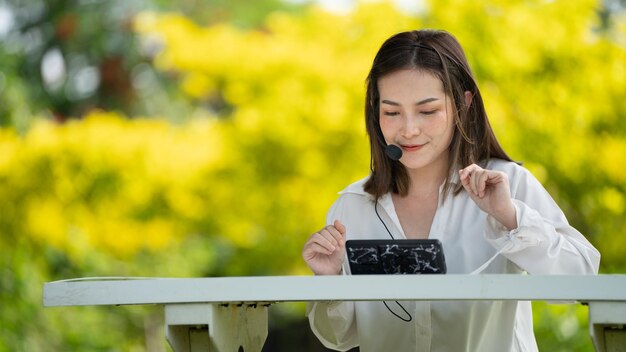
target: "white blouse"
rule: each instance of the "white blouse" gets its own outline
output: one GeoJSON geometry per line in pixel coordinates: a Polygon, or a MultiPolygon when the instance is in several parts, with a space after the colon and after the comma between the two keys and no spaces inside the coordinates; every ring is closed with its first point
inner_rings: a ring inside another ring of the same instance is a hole
{"type": "MultiPolygon", "coordinates": [[[[578,231],[569,225],[562,211],[535,177],[526,169],[516,163],[493,159],[486,168],[505,172],[509,178],[511,193],[516,209],[518,229],[509,231],[477,207],[464,190],[455,197],[450,191],[443,202],[441,195],[428,238],[439,239],[443,245],[448,273],[453,274],[471,273],[477,270],[489,274],[597,274],[601,255],[578,231]]],[[[362,352],[395,351],[538,351],[533,332],[531,302],[523,301],[465,301],[399,302],[386,302],[390,310],[381,302],[346,302],[316,302],[308,306],[307,313],[313,332],[327,348],[344,351],[359,345],[362,352]],[[405,322],[390,312],[408,318],[403,308],[411,315],[411,322],[405,322]]],[[[338,219],[346,226],[347,239],[390,239],[388,232],[375,214],[372,196],[363,190],[364,179],[347,187],[328,212],[327,225],[338,219]]],[[[378,212],[395,239],[406,239],[390,195],[386,194],[378,200],[378,212]]],[[[344,260],[343,273],[350,272],[344,260]]],[[[452,183],[460,182],[455,172],[452,183]]]]}

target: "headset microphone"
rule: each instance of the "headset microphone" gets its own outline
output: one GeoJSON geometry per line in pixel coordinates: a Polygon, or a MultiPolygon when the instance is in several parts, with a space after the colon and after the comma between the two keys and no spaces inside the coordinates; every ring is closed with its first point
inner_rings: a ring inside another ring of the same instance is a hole
{"type": "Polygon", "coordinates": [[[392,144],[390,144],[385,147],[385,154],[391,159],[395,161],[397,161],[402,157],[403,153],[402,149],[396,145],[392,144]]]}
{"type": "Polygon", "coordinates": [[[376,134],[378,140],[382,146],[385,146],[385,153],[391,160],[396,161],[397,161],[402,157],[403,153],[402,149],[398,146],[393,144],[387,144],[382,136],[382,132],[379,130],[376,134]]]}

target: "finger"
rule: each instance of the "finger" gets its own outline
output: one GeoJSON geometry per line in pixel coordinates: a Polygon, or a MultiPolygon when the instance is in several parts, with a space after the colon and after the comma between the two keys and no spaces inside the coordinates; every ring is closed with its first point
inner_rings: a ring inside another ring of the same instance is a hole
{"type": "Polygon", "coordinates": [[[343,247],[345,243],[346,239],[347,230],[346,228],[339,220],[335,220],[334,222],[334,226],[337,230],[339,232],[339,236],[337,239],[339,243],[340,246],[343,247]]]}
{"type": "Polygon", "coordinates": [[[507,176],[505,173],[499,172],[495,172],[495,171],[490,173],[489,177],[486,182],[489,184],[495,184],[506,181],[507,180],[507,176]]]}
{"type": "Polygon", "coordinates": [[[479,182],[482,171],[473,171],[470,176],[469,184],[472,194],[478,196],[478,190],[479,186],[478,182],[479,182]]]}
{"type": "Polygon", "coordinates": [[[345,240],[345,227],[340,221],[336,220],[333,225],[329,225],[320,231],[320,233],[327,233],[331,235],[333,237],[334,241],[333,243],[336,245],[341,245],[345,240]],[[335,225],[339,225],[340,226],[335,226],[335,225]]]}
{"type": "Polygon", "coordinates": [[[324,248],[319,246],[319,244],[315,243],[313,239],[313,237],[311,237],[305,244],[302,251],[302,255],[304,259],[308,261],[309,260],[316,257],[319,253],[323,253],[328,255],[328,250],[324,248]]]}
{"type": "Polygon", "coordinates": [[[461,184],[468,193],[471,193],[470,180],[469,173],[464,169],[459,171],[460,175],[461,184]]]}
{"type": "Polygon", "coordinates": [[[482,170],[482,168],[476,164],[474,163],[473,163],[464,168],[463,170],[470,173],[476,170],[482,170]]]}
{"type": "Polygon", "coordinates": [[[328,237],[320,233],[316,233],[318,235],[311,238],[311,242],[312,244],[316,244],[323,248],[327,251],[327,254],[332,254],[333,251],[335,251],[336,247],[331,241],[332,240],[328,237]]]}
{"type": "Polygon", "coordinates": [[[329,256],[334,252],[330,250],[316,242],[311,242],[306,246],[304,251],[303,252],[303,256],[305,260],[309,260],[316,257],[317,255],[321,254],[329,256]]]}
{"type": "Polygon", "coordinates": [[[307,239],[307,244],[312,243],[317,243],[322,245],[332,250],[336,242],[326,229],[326,227],[310,236],[308,240],[307,239]]]}
{"type": "Polygon", "coordinates": [[[490,170],[486,170],[482,168],[477,165],[473,164],[472,167],[472,171],[470,177],[470,186],[472,190],[472,193],[480,198],[484,197],[486,187],[486,183],[488,179],[491,172],[490,170]]]}
{"type": "Polygon", "coordinates": [[[468,176],[468,172],[467,168],[464,168],[459,170],[459,176],[461,181],[463,185],[465,185],[467,184],[468,176]]]}
{"type": "Polygon", "coordinates": [[[468,185],[470,181],[472,173],[476,171],[481,169],[477,164],[472,164],[464,168],[459,171],[461,180],[463,185],[468,185]]]}
{"type": "Polygon", "coordinates": [[[337,239],[337,234],[336,236],[337,231],[331,227],[327,227],[319,231],[318,233],[321,238],[329,244],[333,250],[339,243],[337,239]]]}
{"type": "Polygon", "coordinates": [[[335,220],[333,224],[335,228],[339,231],[342,236],[346,234],[346,229],[344,225],[338,220],[335,220]]]}
{"type": "Polygon", "coordinates": [[[478,176],[477,174],[476,187],[477,193],[480,198],[484,197],[487,184],[488,180],[490,176],[489,172],[485,171],[482,171],[478,176]]]}

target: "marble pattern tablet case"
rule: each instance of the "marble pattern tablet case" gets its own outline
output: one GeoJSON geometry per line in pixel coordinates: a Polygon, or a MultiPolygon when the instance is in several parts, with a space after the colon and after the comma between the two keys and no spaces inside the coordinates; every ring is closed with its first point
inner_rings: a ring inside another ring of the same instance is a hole
{"type": "Polygon", "coordinates": [[[423,240],[348,240],[346,244],[347,256],[352,274],[446,274],[446,265],[442,247],[440,241],[435,239],[427,239],[423,240]]]}

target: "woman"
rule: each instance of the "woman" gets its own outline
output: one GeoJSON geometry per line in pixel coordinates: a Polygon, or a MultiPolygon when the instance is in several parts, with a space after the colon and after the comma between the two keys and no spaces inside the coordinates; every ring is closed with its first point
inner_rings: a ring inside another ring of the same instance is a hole
{"type": "MultiPolygon", "coordinates": [[[[335,275],[349,272],[344,260],[346,239],[439,239],[443,245],[449,274],[464,274],[473,272],[519,274],[595,274],[598,270],[600,254],[578,231],[569,225],[562,211],[530,172],[510,159],[498,143],[489,123],[480,93],[461,47],[454,37],[444,31],[423,30],[400,33],[389,38],[377,53],[367,80],[366,125],[371,147],[371,176],[347,187],[329,211],[326,227],[310,236],[303,249],[303,257],[315,275],[335,275]],[[399,155],[386,156],[389,144],[399,147],[399,155]]],[[[309,306],[307,312],[313,331],[327,348],[346,350],[359,345],[361,351],[538,351],[533,332],[531,302],[497,301],[479,301],[459,302],[434,301],[427,302],[318,302],[309,306]]]]}

